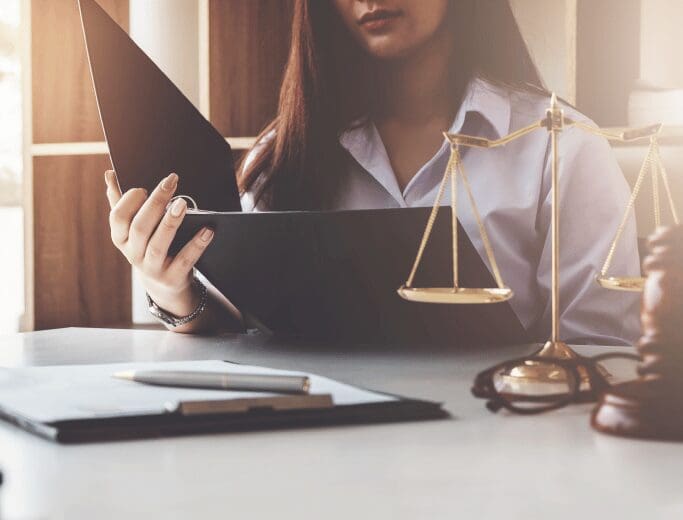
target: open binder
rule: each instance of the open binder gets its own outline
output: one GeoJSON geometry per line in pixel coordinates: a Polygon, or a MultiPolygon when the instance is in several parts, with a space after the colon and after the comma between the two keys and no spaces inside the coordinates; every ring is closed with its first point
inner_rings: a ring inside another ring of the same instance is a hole
{"type": "MultiPolygon", "coordinates": [[[[159,69],[94,0],[79,0],[90,65],[103,125],[112,160],[123,189],[139,186],[151,189],[171,171],[180,174],[179,194],[190,196],[201,210],[187,214],[173,247],[175,252],[205,224],[215,229],[216,236],[198,265],[200,272],[243,311],[252,315],[274,333],[354,342],[449,343],[474,345],[527,342],[527,335],[508,302],[485,306],[442,306],[404,302],[395,291],[406,281],[430,208],[321,212],[241,213],[231,151],[224,139],[159,69]]],[[[440,212],[426,256],[415,283],[424,287],[450,277],[451,256],[448,208],[440,212]]],[[[490,287],[494,283],[491,273],[462,228],[459,237],[462,278],[477,287],[490,287]]]]}
{"type": "MultiPolygon", "coordinates": [[[[215,239],[198,263],[198,269],[240,309],[253,315],[274,333],[360,343],[445,343],[464,346],[524,343],[529,338],[508,302],[491,305],[437,305],[404,301],[396,292],[410,269],[423,227],[432,208],[390,209],[319,212],[235,213],[189,212],[172,247],[177,250],[205,225],[215,229],[215,239]]],[[[450,209],[440,210],[415,283],[421,286],[434,286],[450,276],[451,262],[450,209]]],[[[474,286],[491,286],[494,282],[492,275],[462,227],[459,236],[462,278],[474,286]]]]}
{"type": "Polygon", "coordinates": [[[449,417],[439,403],[411,399],[367,390],[308,373],[311,382],[310,395],[296,395],[164,387],[152,386],[113,378],[112,374],[121,370],[181,370],[270,374],[294,374],[291,372],[237,364],[221,361],[178,362],[9,368],[0,368],[0,418],[44,438],[61,443],[80,443],[194,434],[332,425],[425,420],[449,417]]]}

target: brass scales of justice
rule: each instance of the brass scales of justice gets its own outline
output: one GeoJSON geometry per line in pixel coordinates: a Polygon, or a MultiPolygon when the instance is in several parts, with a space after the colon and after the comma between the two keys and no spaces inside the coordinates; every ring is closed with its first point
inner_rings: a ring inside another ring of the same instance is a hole
{"type": "MultiPolygon", "coordinates": [[[[574,127],[612,141],[627,142],[649,139],[650,145],[623,215],[602,268],[595,280],[604,288],[623,291],[643,291],[644,279],[624,276],[610,276],[609,271],[619,242],[646,176],[650,174],[652,183],[655,227],[661,224],[661,206],[659,192],[660,178],[674,222],[679,223],[666,171],[661,160],[658,139],[662,128],[661,124],[615,133],[566,117],[559,105],[556,94],[552,94],[550,106],[546,113],[546,117],[497,140],[493,140],[461,134],[444,134],[451,146],[451,154],[410,273],[406,282],[397,292],[401,297],[412,302],[442,304],[490,304],[503,302],[513,297],[513,292],[503,281],[488,234],[476,204],[460,152],[461,147],[488,149],[503,146],[542,128],[550,133],[551,149],[551,313],[552,320],[551,336],[536,355],[542,357],[572,359],[578,356],[560,337],[559,299],[560,295],[559,206],[559,136],[565,128],[574,127]],[[477,225],[496,285],[491,288],[461,288],[458,272],[458,228],[457,224],[458,206],[457,202],[458,176],[461,179],[477,225]],[[414,287],[413,282],[432,232],[435,221],[448,185],[450,184],[452,240],[452,261],[453,283],[451,287],[414,287]]],[[[556,383],[564,376],[549,365],[530,362],[517,368],[507,374],[519,383],[556,383]]],[[[583,383],[588,375],[581,373],[583,383]]]]}

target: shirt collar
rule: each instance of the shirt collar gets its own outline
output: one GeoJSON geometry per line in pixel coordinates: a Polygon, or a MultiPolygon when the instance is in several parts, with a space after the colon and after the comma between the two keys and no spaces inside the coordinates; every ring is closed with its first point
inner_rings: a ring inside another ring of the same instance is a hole
{"type": "MultiPolygon", "coordinates": [[[[490,123],[499,138],[508,134],[510,128],[511,108],[509,93],[502,88],[494,85],[480,78],[476,78],[470,81],[457,114],[449,130],[450,133],[457,133],[461,131],[469,113],[477,113],[490,123]]],[[[375,126],[371,122],[364,125],[359,125],[343,132],[340,138],[341,145],[353,154],[355,150],[361,151],[365,140],[378,132],[369,127],[375,126]]]]}
{"type": "Polygon", "coordinates": [[[462,131],[469,114],[477,113],[485,119],[496,133],[498,139],[508,134],[510,128],[511,108],[509,93],[504,89],[479,78],[475,78],[470,83],[467,88],[460,108],[449,131],[451,133],[458,133],[462,131]]]}
{"type": "MultiPolygon", "coordinates": [[[[458,133],[462,131],[470,115],[476,113],[489,123],[498,138],[507,135],[510,127],[511,107],[509,95],[505,90],[482,79],[477,78],[470,81],[457,114],[449,130],[450,133],[458,133]]],[[[371,121],[343,132],[339,139],[340,143],[350,154],[360,166],[368,172],[399,202],[403,202],[403,196],[391,169],[390,162],[380,136],[375,126],[371,121]]]]}

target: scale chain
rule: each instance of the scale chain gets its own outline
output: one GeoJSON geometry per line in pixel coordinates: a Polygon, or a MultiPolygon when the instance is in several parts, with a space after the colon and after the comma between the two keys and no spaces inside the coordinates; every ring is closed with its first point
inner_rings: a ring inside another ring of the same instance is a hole
{"type": "Polygon", "coordinates": [[[458,160],[456,164],[456,168],[459,168],[468,197],[483,243],[485,250],[491,266],[496,283],[501,290],[505,287],[500,272],[488,235],[474,198],[469,181],[462,162],[458,153],[458,160]]]}
{"type": "Polygon", "coordinates": [[[445,174],[441,182],[435,203],[430,214],[427,225],[420,244],[417,255],[406,284],[408,288],[412,287],[415,276],[429,239],[444,195],[446,185],[453,172],[453,155],[449,160],[445,174]]]}
{"type": "Polygon", "coordinates": [[[655,160],[651,161],[650,166],[651,179],[653,192],[654,220],[655,218],[655,228],[659,228],[661,225],[661,209],[659,193],[658,178],[658,174],[659,172],[657,156],[653,142],[653,155],[655,160]]]}
{"type": "Polygon", "coordinates": [[[453,273],[453,279],[454,289],[458,290],[459,284],[458,259],[458,229],[457,206],[457,182],[458,172],[460,168],[461,162],[459,150],[456,145],[451,145],[452,156],[454,159],[454,164],[451,169],[451,215],[452,237],[452,251],[453,273]]]}
{"type": "Polygon", "coordinates": [[[661,154],[659,146],[659,142],[655,141],[654,146],[660,173],[665,192],[667,196],[668,201],[673,220],[675,225],[679,225],[679,219],[678,214],[673,198],[669,183],[667,171],[661,158],[661,154]]]}
{"type": "Polygon", "coordinates": [[[654,143],[657,141],[652,141],[645,160],[642,165],[625,211],[609,250],[608,254],[601,271],[601,276],[606,276],[613,260],[618,242],[622,235],[629,217],[639,193],[645,176],[652,162],[655,148],[654,143]]]}

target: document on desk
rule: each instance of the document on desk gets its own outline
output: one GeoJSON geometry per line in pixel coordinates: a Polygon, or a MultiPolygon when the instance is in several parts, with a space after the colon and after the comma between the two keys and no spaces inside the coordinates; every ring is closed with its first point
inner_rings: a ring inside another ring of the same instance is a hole
{"type": "Polygon", "coordinates": [[[214,360],[210,361],[193,361],[14,368],[0,368],[0,417],[29,431],[58,442],[81,442],[197,433],[345,423],[361,423],[438,418],[446,416],[440,404],[410,399],[363,389],[320,376],[214,360]],[[307,375],[311,383],[309,395],[289,395],[261,392],[251,392],[153,386],[115,378],[112,374],[128,370],[181,370],[259,374],[307,375]]]}

